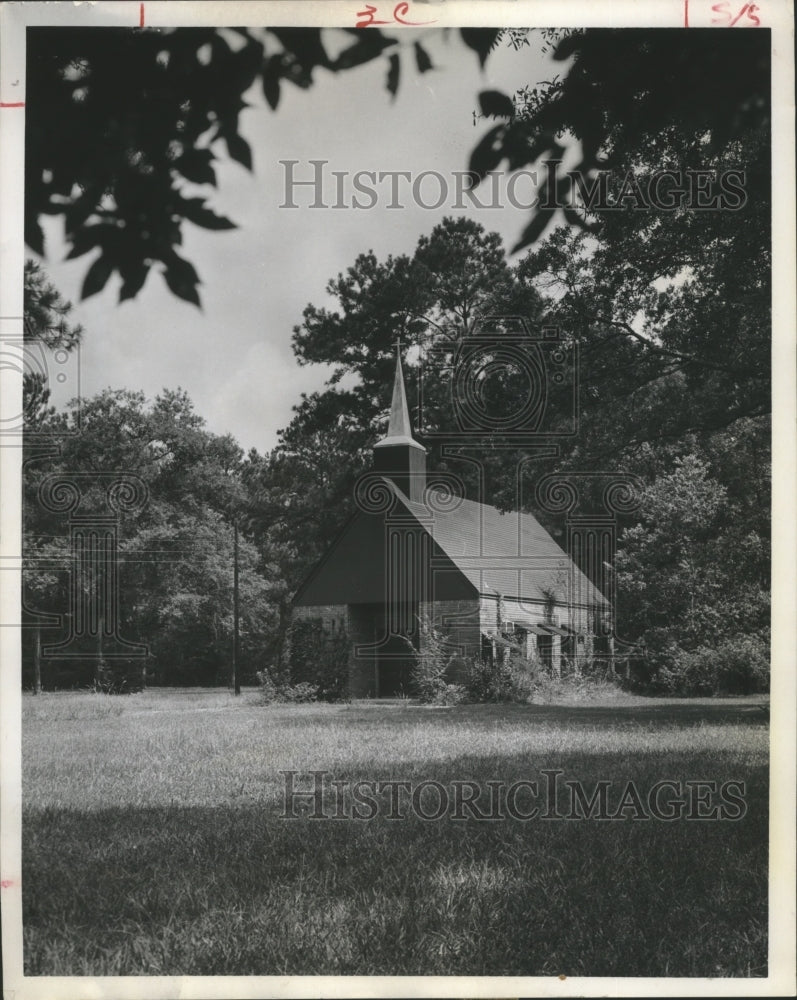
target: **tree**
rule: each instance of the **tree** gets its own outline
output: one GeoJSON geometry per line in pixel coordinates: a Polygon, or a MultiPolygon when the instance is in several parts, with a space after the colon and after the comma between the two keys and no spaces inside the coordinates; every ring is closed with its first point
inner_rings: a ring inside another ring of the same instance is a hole
{"type": "MultiPolygon", "coordinates": [[[[269,525],[295,553],[320,555],[352,506],[352,482],[370,464],[370,449],[384,424],[392,378],[394,331],[399,330],[416,344],[441,346],[454,345],[473,328],[478,312],[529,316],[533,328],[558,325],[566,345],[581,350],[579,434],[560,443],[560,456],[536,463],[536,474],[598,471],[635,474],[651,487],[643,498],[643,524],[660,521],[649,550],[632,530],[623,536],[624,558],[637,560],[626,575],[618,612],[623,638],[649,640],[651,624],[634,588],[635,579],[645,592],[648,610],[657,608],[684,633],[682,649],[695,649],[698,634],[704,643],[760,628],[766,608],[766,553],[768,533],[768,270],[762,263],[738,278],[739,295],[733,292],[732,270],[744,251],[738,228],[721,220],[704,223],[713,240],[701,251],[691,220],[677,222],[692,234],[682,245],[682,264],[645,258],[642,267],[617,263],[621,248],[642,244],[643,237],[632,229],[612,239],[561,226],[511,268],[506,262],[497,237],[470,223],[446,221],[420,243],[413,257],[381,263],[366,254],[327,288],[340,308],[305,308],[305,322],[294,333],[294,347],[301,360],[336,364],[327,389],[303,399],[270,461],[277,497],[294,496],[287,508],[270,507],[269,525]],[[701,478],[723,498],[723,530],[712,521],[705,530],[715,530],[699,564],[686,564],[703,537],[678,527],[679,507],[669,520],[659,516],[657,505],[675,487],[686,510],[691,488],[698,504],[701,478]],[[492,261],[488,279],[471,295],[467,274],[488,272],[484,260],[492,261]],[[678,601],[687,591],[695,594],[688,628],[678,601]],[[419,294],[416,275],[435,264],[437,270],[427,272],[419,294]],[[720,617],[731,627],[714,628],[720,617]],[[663,546],[659,531],[672,540],[663,546]]],[[[484,451],[490,501],[510,510],[517,505],[516,450],[507,448],[484,451]]],[[[444,373],[437,381],[424,369],[424,421],[434,429],[452,428],[451,395],[444,373]]],[[[505,369],[483,388],[484,395],[515,410],[526,389],[505,369]]],[[[569,397],[551,385],[547,428],[564,429],[571,415],[569,397]]],[[[762,234],[760,205],[750,215],[749,240],[762,234]]],[[[416,357],[411,353],[406,365],[412,403],[416,357]]],[[[584,504],[603,510],[598,483],[584,504]]],[[[446,467],[431,442],[430,467],[446,467]]],[[[562,521],[547,517],[546,526],[561,537],[562,521]]],[[[533,508],[533,490],[525,498],[533,508]]]]}
{"type": "MultiPolygon", "coordinates": [[[[695,672],[694,654],[709,649],[724,650],[726,659],[734,656],[743,638],[748,656],[768,658],[768,541],[766,529],[760,530],[766,514],[750,517],[738,499],[732,499],[727,488],[716,479],[705,459],[693,454],[677,459],[671,472],[660,475],[647,487],[642,505],[643,519],[623,532],[617,563],[618,587],[623,605],[624,622],[633,635],[646,643],[654,682],[682,687],[691,680],[681,675],[695,672]]],[[[751,663],[746,682],[754,686],[760,682],[751,663]]],[[[719,677],[701,678],[713,694],[719,677]]],[[[722,658],[711,665],[715,674],[724,668],[722,658]]]]}
{"type": "MultiPolygon", "coordinates": [[[[41,265],[30,259],[26,259],[24,269],[23,310],[23,331],[27,349],[31,350],[37,345],[47,353],[56,349],[69,352],[79,345],[84,333],[82,326],[71,322],[72,303],[64,299],[49,279],[41,265]]],[[[47,374],[45,368],[27,364],[23,370],[23,415],[25,431],[30,434],[43,431],[46,423],[51,424],[56,417],[54,409],[49,406],[50,392],[47,383],[47,374]]]]}
{"type": "MultiPolygon", "coordinates": [[[[417,72],[433,69],[421,35],[349,29],[355,40],[332,58],[331,32],[318,29],[72,30],[41,28],[29,31],[26,193],[26,243],[39,254],[44,252],[40,215],[63,215],[72,257],[98,252],[85,277],[83,296],[100,291],[115,270],[122,276],[121,299],[135,296],[156,264],[174,294],[198,304],[199,274],[177,251],[185,221],[216,231],[234,227],[208,205],[209,188],[216,186],[215,164],[224,154],[251,170],[251,150],[237,127],[246,91],[259,80],[269,107],[276,111],[285,84],[307,89],[316,84],[317,72],[340,73],[380,58],[386,60],[386,89],[396,93],[406,41],[410,39],[417,72]]],[[[741,136],[769,128],[768,39],[764,32],[601,29],[566,31],[545,29],[541,36],[558,61],[573,60],[568,72],[546,83],[529,85],[512,98],[489,89],[477,95],[483,115],[507,120],[490,128],[473,149],[470,166],[477,178],[505,163],[510,170],[560,161],[565,133],[581,141],[582,156],[573,174],[550,174],[516,249],[533,245],[555,218],[549,200],[567,201],[577,183],[597,170],[610,169],[618,178],[642,164],[700,167],[732,150],[741,136]]],[[[500,42],[511,44],[522,58],[529,36],[520,30],[464,29],[459,34],[484,66],[491,50],[500,42]]],[[[761,181],[766,178],[768,147],[764,142],[759,159],[749,167],[761,181]]],[[[583,225],[588,220],[573,206],[565,213],[570,224],[583,225]]]]}
{"type": "MultiPolygon", "coordinates": [[[[289,426],[281,432],[279,445],[259,472],[255,520],[273,541],[296,553],[290,577],[296,587],[353,509],[353,486],[358,475],[370,467],[372,445],[387,424],[393,380],[397,336],[417,348],[442,347],[450,358],[454,345],[470,332],[479,316],[508,308],[537,319],[540,299],[532,289],[518,285],[507,262],[500,237],[471,220],[447,218],[418,242],[414,255],[377,260],[372,252],[359,255],[351,267],[328,283],[327,290],[336,307],[307,306],[293,336],[294,353],[301,364],[321,362],[335,365],[326,390],[303,397],[289,426]]],[[[432,425],[452,426],[451,401],[441,359],[438,375],[430,375],[425,384],[424,406],[432,425]]],[[[416,404],[413,380],[408,382],[411,405],[416,404]]]]}
{"type": "MultiPolygon", "coordinates": [[[[217,185],[216,164],[226,157],[251,170],[253,153],[238,127],[247,92],[258,80],[270,109],[276,110],[286,84],[308,90],[316,81],[318,71],[340,74],[384,55],[388,64],[387,90],[396,93],[401,62],[401,40],[378,29],[343,31],[354,39],[333,57],[329,53],[331,31],[311,28],[231,29],[87,29],[33,28],[29,30],[26,131],[25,242],[39,255],[45,252],[41,215],[62,215],[71,258],[95,253],[83,283],[82,298],[100,292],[115,271],[121,276],[120,301],[137,296],[153,267],[159,268],[171,292],[198,306],[200,277],[193,265],[178,252],[185,222],[216,232],[235,228],[235,223],[213,211],[208,196],[217,185]]],[[[483,62],[498,33],[493,29],[464,29],[460,36],[483,62]]],[[[413,56],[419,73],[433,68],[420,38],[413,38],[413,56]]]]}
{"type": "Polygon", "coordinates": [[[58,290],[50,281],[41,265],[32,259],[26,259],[24,269],[24,332],[26,339],[39,341],[49,348],[58,348],[70,351],[79,344],[84,333],[82,325],[70,323],[70,316],[73,310],[72,303],[64,299],[58,290]]]}
{"type": "MultiPolygon", "coordinates": [[[[118,560],[120,635],[128,641],[147,644],[150,654],[149,677],[157,683],[219,683],[228,680],[233,638],[233,525],[240,524],[239,575],[241,621],[240,674],[253,677],[270,650],[278,618],[272,591],[280,586],[248,532],[247,496],[242,484],[245,461],[241,448],[228,436],[210,435],[183,390],[165,391],[150,403],[141,392],[107,390],[83,402],[80,412],[80,433],[76,433],[78,414],[74,407],[52,427],[53,448],[33,456],[25,467],[24,542],[30,612],[62,615],[69,606],[69,551],[66,518],[40,504],[40,489],[48,475],[79,483],[82,514],[108,515],[106,496],[109,478],[136,475],[147,491],[146,503],[119,520],[118,560]]],[[[88,643],[85,663],[45,661],[45,682],[61,686],[91,681],[96,658],[88,643]]],[[[94,586],[87,574],[76,567],[71,586],[94,586]]],[[[33,645],[26,644],[25,669],[32,663],[33,645]]],[[[57,642],[60,636],[49,632],[48,642],[57,642]]]]}
{"type": "MultiPolygon", "coordinates": [[[[747,32],[628,29],[585,29],[553,34],[555,61],[573,60],[564,76],[522,89],[512,99],[497,93],[492,99],[492,113],[508,120],[492,128],[473,151],[470,167],[482,177],[505,161],[511,170],[537,163],[546,166],[539,199],[515,250],[535,244],[563,204],[567,221],[576,226],[612,227],[617,217],[621,227],[638,225],[646,213],[592,213],[583,204],[584,183],[598,172],[608,171],[620,196],[629,173],[673,167],[683,170],[711,167],[728,154],[732,159],[739,144],[749,136],[762,136],[755,158],[748,164],[754,184],[768,188],[770,103],[769,40],[765,33],[747,32]],[[551,168],[561,163],[566,135],[579,141],[581,158],[568,173],[551,168]]],[[[636,197],[632,183],[622,201],[630,205],[636,197]]]]}

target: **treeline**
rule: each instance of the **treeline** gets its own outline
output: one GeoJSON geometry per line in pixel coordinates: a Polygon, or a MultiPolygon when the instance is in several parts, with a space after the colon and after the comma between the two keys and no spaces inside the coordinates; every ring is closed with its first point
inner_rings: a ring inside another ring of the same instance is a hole
{"type": "Polygon", "coordinates": [[[44,687],[86,686],[123,671],[131,685],[145,676],[149,684],[215,684],[228,682],[232,654],[234,524],[239,521],[240,667],[243,678],[252,678],[272,649],[277,631],[281,578],[247,526],[244,473],[257,457],[246,458],[232,438],[210,434],[183,391],[165,391],[149,403],[140,392],[107,390],[62,414],[39,413],[35,438],[58,446],[58,455],[36,455],[38,445],[30,445],[25,471],[25,597],[30,627],[45,614],[65,615],[62,626],[25,629],[25,684],[32,685],[37,640],[45,650],[72,636],[61,657],[56,649],[39,659],[44,687]],[[129,483],[140,483],[141,501],[129,510],[113,502],[113,490],[124,490],[129,483]],[[90,550],[91,539],[106,539],[108,518],[117,537],[110,567],[107,552],[90,550]],[[53,509],[52,497],[69,489],[72,483],[80,496],[73,510],[53,509]],[[75,621],[74,603],[88,612],[93,603],[105,620],[99,622],[75,621]],[[139,645],[135,656],[125,659],[125,642],[139,645]],[[118,573],[116,593],[109,594],[111,572],[118,573]]]}
{"type": "MultiPolygon", "coordinates": [[[[418,352],[439,362],[424,369],[424,428],[449,429],[455,416],[448,374],[456,346],[476,330],[480,315],[524,316],[533,332],[558,326],[564,352],[580,354],[578,434],[562,439],[559,455],[532,464],[523,503],[534,510],[533,479],[548,473],[628,473],[644,483],[640,507],[619,522],[615,566],[618,633],[638,650],[633,682],[646,690],[705,692],[758,689],[767,684],[769,641],[771,242],[770,43],[758,32],[695,33],[591,29],[542,32],[543,48],[570,68],[508,96],[485,90],[477,98],[487,128],[470,154],[472,174],[534,167],[544,179],[515,247],[528,252],[509,263],[499,237],[467,219],[447,220],[419,240],[414,253],[380,259],[365,251],[329,283],[327,307],[307,306],[292,341],[298,363],[332,363],[335,371],[324,390],[302,398],[273,453],[244,455],[233,440],[210,434],[184,394],[172,390],[149,402],[136,393],[106,393],[85,403],[79,429],[76,413],[53,414],[43,379],[26,375],[25,624],[25,684],[39,658],[48,684],[90,683],[90,664],[35,655],[61,635],[46,616],[70,614],[70,546],[82,544],[75,513],[43,506],[40,490],[51,473],[80,478],[83,514],[98,515],[108,497],[101,476],[126,472],[143,482],[148,501],[118,516],[120,635],[149,649],[149,681],[210,684],[226,679],[231,650],[234,525],[238,525],[242,671],[281,670],[291,594],[353,507],[352,488],[386,422],[396,336],[403,338],[410,403],[417,405],[418,352]],[[669,209],[642,204],[634,193],[668,170],[716,185],[726,171],[744,177],[744,202],[733,212],[680,201],[669,209]],[[603,172],[626,193],[618,209],[605,213],[575,191],[595,184],[603,172]],[[553,171],[570,139],[582,151],[573,171],[553,171]]],[[[331,60],[324,31],[271,31],[264,61],[263,36],[242,30],[236,43],[211,29],[152,36],[145,33],[42,35],[30,59],[29,87],[46,98],[31,102],[27,120],[26,242],[36,254],[45,251],[40,217],[62,214],[72,257],[102,248],[85,273],[83,296],[94,294],[118,271],[121,299],[137,296],[154,264],[176,296],[197,302],[197,271],[175,252],[183,219],[214,230],[231,226],[201,199],[181,197],[182,183],[216,184],[215,163],[225,146],[230,159],[251,167],[251,151],[238,130],[238,98],[259,77],[272,110],[284,86],[312,87],[314,66],[346,72],[374,59],[385,60],[388,91],[398,87],[396,39],[374,28],[331,60]],[[136,109],[150,90],[146,127],[117,135],[107,126],[109,82],[136,109]],[[168,82],[188,68],[190,102],[168,82]],[[58,144],[59,129],[86,141],[58,144]],[[207,127],[224,142],[206,145],[207,127]]],[[[39,267],[26,268],[26,332],[50,346],[70,351],[83,334],[39,267]]],[[[517,413],[528,387],[520,370],[487,363],[474,386],[484,407],[517,413]]],[[[508,509],[517,504],[516,451],[495,448],[480,454],[488,500],[508,509]]],[[[524,30],[466,29],[460,35],[483,65],[496,45],[510,44],[522,60],[537,36],[524,30]]],[[[550,432],[566,430],[574,417],[566,383],[548,393],[543,421],[550,432]]],[[[431,467],[460,474],[474,497],[479,478],[472,464],[444,455],[427,440],[431,467]]],[[[88,557],[81,578],[89,590],[101,583],[88,557]]],[[[425,50],[418,49],[417,72],[433,68],[425,50]]],[[[562,539],[562,519],[547,517],[546,525],[562,539]]]]}
{"type": "MultiPolygon", "coordinates": [[[[457,344],[478,330],[483,315],[524,315],[533,333],[552,323],[563,332],[562,347],[582,349],[579,432],[557,456],[531,464],[524,501],[534,512],[534,481],[551,470],[572,476],[595,471],[632,474],[644,484],[637,511],[619,523],[616,575],[618,632],[635,650],[631,683],[644,690],[708,693],[760,690],[768,677],[769,431],[764,375],[742,357],[752,320],[697,357],[686,353],[687,337],[671,348],[654,327],[632,335],[582,315],[582,307],[614,309],[606,290],[608,266],[582,236],[562,231],[511,267],[498,237],[467,220],[447,220],[419,242],[415,255],[380,262],[368,253],[328,286],[342,305],[338,313],[308,306],[293,339],[299,362],[331,361],[338,366],[325,390],[302,399],[272,454],[244,453],[233,438],[210,433],[185,392],[166,389],[151,402],[140,392],[110,389],[59,414],[50,407],[42,378],[27,375],[24,534],[26,618],[23,685],[35,686],[37,667],[45,688],[116,684],[121,669],[129,684],[228,684],[233,650],[234,531],[238,529],[239,627],[238,676],[245,684],[264,672],[279,682],[291,668],[283,655],[292,594],[353,509],[353,482],[371,463],[371,446],[384,430],[389,406],[396,333],[438,356],[437,368],[424,370],[425,428],[451,429],[454,419],[449,366],[457,344]],[[119,608],[114,634],[102,640],[74,619],[75,587],[85,597],[103,585],[101,560],[76,556],[71,530],[78,524],[100,523],[105,516],[115,520],[119,608]],[[132,477],[140,484],[141,503],[110,504],[108,486],[132,477]],[[52,506],[56,484],[72,482],[81,494],[78,507],[52,506]],[[126,659],[116,638],[145,647],[147,657],[126,659]],[[583,287],[558,287],[576,267],[583,287]],[[72,634],[68,659],[51,648],[72,634]],[[44,616],[62,616],[60,628],[44,616]]],[[[29,330],[55,346],[79,339],[64,305],[35,264],[28,268],[29,330]]],[[[523,453],[505,447],[481,455],[488,500],[508,509],[517,505],[516,463],[523,453]]],[[[516,412],[529,386],[511,365],[491,369],[479,385],[486,404],[516,412]]],[[[478,483],[471,463],[444,456],[429,438],[429,467],[459,474],[473,497],[478,483]]],[[[545,413],[546,429],[556,430],[572,419],[568,393],[551,393],[545,413]]],[[[408,392],[416,405],[418,350],[407,352],[408,392]]],[[[711,291],[693,281],[689,293],[693,312],[711,291]]],[[[547,525],[564,545],[563,518],[548,514],[547,525]]],[[[683,298],[683,286],[676,283],[670,294],[683,298]]]]}

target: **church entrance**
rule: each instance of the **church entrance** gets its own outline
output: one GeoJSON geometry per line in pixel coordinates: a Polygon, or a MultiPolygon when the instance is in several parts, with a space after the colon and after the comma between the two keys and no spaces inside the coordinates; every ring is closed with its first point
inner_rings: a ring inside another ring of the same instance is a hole
{"type": "MultiPolygon", "coordinates": [[[[363,649],[352,669],[352,692],[355,697],[373,697],[386,698],[412,694],[412,674],[415,658],[407,641],[397,634],[389,635],[388,608],[384,603],[350,605],[349,610],[353,644],[363,649]]],[[[405,624],[416,621],[414,607],[407,606],[397,615],[393,615],[394,629],[397,620],[405,624]]]]}
{"type": "Polygon", "coordinates": [[[384,650],[380,652],[377,663],[377,677],[378,689],[376,693],[377,697],[396,697],[412,694],[412,675],[413,659],[406,654],[406,646],[395,637],[384,650]]]}
{"type": "MultiPolygon", "coordinates": [[[[382,642],[388,635],[389,622],[386,605],[376,605],[374,617],[374,641],[380,643],[377,655],[375,678],[375,696],[381,698],[408,695],[412,694],[412,672],[415,661],[412,651],[407,639],[399,635],[392,635],[382,642]]],[[[407,622],[416,620],[412,616],[414,608],[406,607],[407,615],[400,615],[400,620],[407,622]]]]}

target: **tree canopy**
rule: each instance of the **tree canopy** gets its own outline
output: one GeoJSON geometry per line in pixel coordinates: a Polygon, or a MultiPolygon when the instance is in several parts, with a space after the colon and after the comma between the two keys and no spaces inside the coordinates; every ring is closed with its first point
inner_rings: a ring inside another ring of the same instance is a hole
{"type": "MultiPolygon", "coordinates": [[[[398,39],[413,38],[414,72],[424,73],[433,68],[421,35],[375,29],[348,29],[349,42],[336,48],[329,29],[300,28],[242,29],[84,29],[31,28],[28,32],[28,109],[26,119],[26,243],[40,255],[44,250],[41,215],[62,215],[71,258],[96,253],[83,281],[83,297],[99,292],[114,271],[121,275],[120,300],[136,296],[155,265],[174,294],[198,305],[198,273],[179,251],[186,221],[210,230],[232,229],[234,222],[215,213],[208,202],[217,181],[215,166],[225,156],[251,170],[252,152],[238,125],[248,89],[258,82],[272,111],[278,109],[284,87],[318,87],[324,73],[348,72],[376,59],[386,63],[385,89],[395,94],[407,52],[398,39]]],[[[490,127],[474,148],[469,166],[477,177],[500,167],[510,170],[559,161],[566,136],[578,140],[581,152],[573,173],[545,173],[540,197],[514,249],[530,247],[557,218],[549,201],[567,202],[582,179],[606,169],[619,179],[629,172],[674,164],[681,169],[708,169],[744,157],[750,186],[768,183],[769,45],[767,32],[610,29],[544,30],[540,36],[560,63],[571,62],[564,74],[544,83],[531,82],[514,96],[487,89],[473,97],[485,117],[506,119],[490,127]],[[756,156],[751,160],[747,138],[760,136],[756,156]]],[[[521,60],[530,47],[528,30],[462,29],[459,35],[483,66],[496,44],[512,44],[521,60]]],[[[587,219],[577,201],[564,211],[570,224],[613,228],[615,216],[587,219]]],[[[625,213],[621,225],[638,224],[641,213],[625,213]]]]}
{"type": "MultiPolygon", "coordinates": [[[[57,453],[31,450],[25,472],[24,542],[26,601],[31,624],[44,615],[62,615],[69,606],[69,587],[95,587],[91,566],[71,562],[67,516],[41,503],[41,490],[47,481],[78,483],[81,514],[109,515],[106,499],[108,483],[132,475],[143,483],[145,503],[119,519],[118,553],[120,634],[126,641],[143,643],[150,652],[146,665],[150,681],[177,684],[219,683],[228,680],[233,636],[233,525],[238,521],[244,528],[239,546],[241,626],[240,669],[245,678],[266,667],[276,641],[278,612],[272,589],[283,586],[246,531],[246,513],[241,482],[246,459],[233,438],[210,434],[183,390],[165,390],[150,402],[140,392],[108,389],[59,415],[40,414],[37,431],[49,424],[49,439],[59,447],[57,453]]],[[[60,660],[56,654],[45,661],[46,683],[57,686],[92,683],[94,647],[85,646],[86,660],[60,660]]],[[[41,624],[44,642],[57,643],[69,628],[65,617],[60,626],[41,624]]]]}
{"type": "MultiPolygon", "coordinates": [[[[247,106],[244,95],[258,81],[271,111],[277,111],[285,85],[306,89],[316,84],[320,73],[344,73],[384,55],[389,67],[386,88],[394,94],[398,85],[399,39],[378,29],[341,31],[349,40],[335,56],[329,55],[331,30],[309,28],[229,29],[64,29],[52,27],[28,30],[25,213],[25,241],[34,252],[45,253],[41,216],[62,215],[71,259],[95,253],[82,284],[82,298],[100,292],[115,271],[121,276],[120,301],[137,296],[154,265],[160,270],[172,294],[199,305],[199,276],[193,264],[179,253],[185,222],[216,232],[235,228],[235,222],[214,212],[208,201],[217,184],[216,165],[226,157],[252,170],[252,149],[240,131],[240,112],[247,106]]],[[[460,36],[482,62],[497,33],[495,29],[464,29],[460,36]]],[[[413,48],[418,73],[427,72],[433,65],[419,38],[413,48]]]]}

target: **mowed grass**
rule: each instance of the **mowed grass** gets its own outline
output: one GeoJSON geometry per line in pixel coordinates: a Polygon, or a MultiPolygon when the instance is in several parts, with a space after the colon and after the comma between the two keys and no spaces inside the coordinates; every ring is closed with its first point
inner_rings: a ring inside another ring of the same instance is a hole
{"type": "Polygon", "coordinates": [[[753,699],[685,702],[631,699],[595,706],[463,706],[434,710],[407,703],[380,704],[261,706],[256,693],[150,691],[127,698],[65,693],[23,698],[23,886],[25,965],[27,975],[272,975],[277,974],[699,976],[761,976],[767,973],[767,716],[753,699]],[[747,812],[740,820],[453,820],[423,821],[408,810],[404,820],[281,819],[284,770],[328,770],[335,779],[477,781],[540,780],[540,769],[562,769],[564,780],[613,781],[618,789],[632,779],[643,794],[659,780],[745,781],[747,812]]]}

